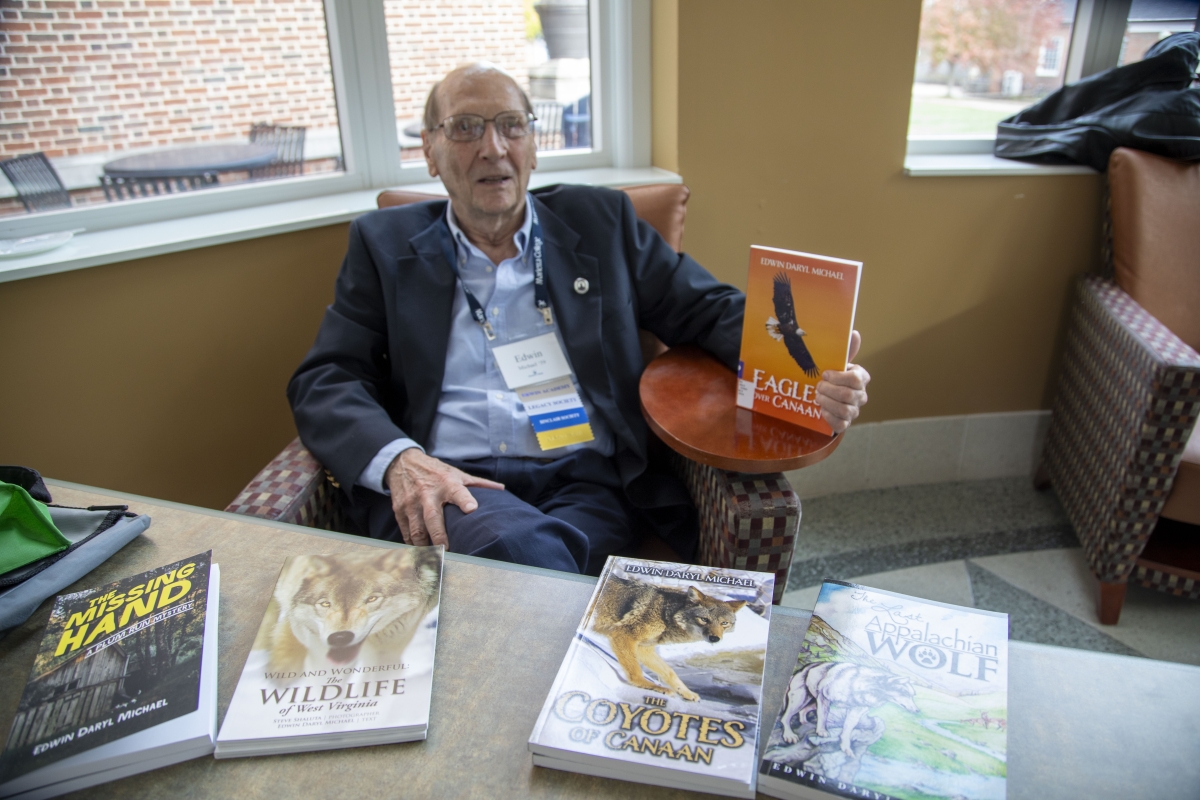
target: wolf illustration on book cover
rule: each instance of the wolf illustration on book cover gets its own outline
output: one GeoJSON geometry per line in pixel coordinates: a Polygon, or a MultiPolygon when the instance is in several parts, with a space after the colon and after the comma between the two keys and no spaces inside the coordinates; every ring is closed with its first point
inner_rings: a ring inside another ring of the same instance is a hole
{"type": "Polygon", "coordinates": [[[824,583],[777,721],[769,737],[761,772],[766,775],[849,797],[869,796],[910,800],[945,797],[1004,799],[1006,793],[1007,615],[929,602],[855,585],[830,582],[824,583]]]}

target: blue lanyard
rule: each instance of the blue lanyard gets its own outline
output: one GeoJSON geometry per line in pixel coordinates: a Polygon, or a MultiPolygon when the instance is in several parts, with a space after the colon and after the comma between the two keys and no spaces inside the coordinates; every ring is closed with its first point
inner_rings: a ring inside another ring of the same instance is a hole
{"type": "MultiPolygon", "coordinates": [[[[546,325],[553,325],[553,320],[548,292],[545,281],[542,231],[536,210],[531,201],[527,198],[527,207],[531,216],[530,250],[532,250],[535,294],[535,305],[542,313],[546,325]]],[[[494,340],[497,336],[482,306],[463,280],[459,272],[456,248],[447,222],[444,218],[439,230],[444,257],[461,285],[473,318],[482,328],[488,340],[494,340]]]]}

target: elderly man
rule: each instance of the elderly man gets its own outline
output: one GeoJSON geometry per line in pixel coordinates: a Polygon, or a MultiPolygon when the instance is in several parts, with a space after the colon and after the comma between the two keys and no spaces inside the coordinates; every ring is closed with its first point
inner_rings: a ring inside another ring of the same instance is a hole
{"type": "MultiPolygon", "coordinates": [[[[738,358],[745,295],[717,281],[689,256],[676,254],[635,212],[623,192],[563,185],[527,193],[529,177],[537,162],[530,101],[509,75],[488,64],[473,64],[454,70],[430,92],[422,137],[429,174],[441,178],[450,199],[372,212],[352,223],[348,252],[315,344],[287,388],[302,441],[341,483],[350,517],[369,536],[418,544],[440,543],[457,552],[568,571],[597,574],[606,557],[654,531],[686,559],[695,551],[696,523],[692,504],[678,479],[653,465],[636,392],[642,365],[637,329],[648,329],[669,345],[694,342],[733,368],[738,358]]],[[[844,372],[826,372],[817,390],[824,417],[837,430],[844,430],[866,401],[867,372],[855,365],[844,372]]]]}

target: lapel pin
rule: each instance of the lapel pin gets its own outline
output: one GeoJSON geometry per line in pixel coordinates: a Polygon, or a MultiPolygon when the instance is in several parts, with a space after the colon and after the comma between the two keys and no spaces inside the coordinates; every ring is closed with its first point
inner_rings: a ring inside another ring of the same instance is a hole
{"type": "Polygon", "coordinates": [[[582,295],[587,293],[590,287],[589,283],[585,278],[579,277],[574,281],[574,289],[576,293],[582,295]]]}

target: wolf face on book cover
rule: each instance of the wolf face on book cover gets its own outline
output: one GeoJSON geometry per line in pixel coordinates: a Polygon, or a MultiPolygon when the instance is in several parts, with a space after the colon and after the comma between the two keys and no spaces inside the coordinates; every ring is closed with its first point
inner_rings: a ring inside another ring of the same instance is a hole
{"type": "Polygon", "coordinates": [[[770,734],[760,770],[759,790],[780,797],[842,796],[926,800],[930,798],[1005,799],[1006,790],[1007,654],[1008,622],[1006,614],[942,604],[856,585],[827,581],[823,585],[778,718],[770,734]]]}
{"type": "Polygon", "coordinates": [[[770,574],[612,557],[608,562],[530,740],[530,750],[568,760],[578,756],[620,760],[622,769],[666,768],[693,773],[695,781],[717,776],[737,782],[752,782],[774,575],[770,574]]]}
{"type": "Polygon", "coordinates": [[[286,559],[218,737],[218,758],[224,746],[241,741],[322,734],[427,723],[432,684],[443,555],[441,546],[360,553],[296,556],[286,559]]]}
{"type": "Polygon", "coordinates": [[[0,761],[0,784],[85,751],[197,710],[211,556],[208,552],[94,589],[58,596],[0,761]]]}

